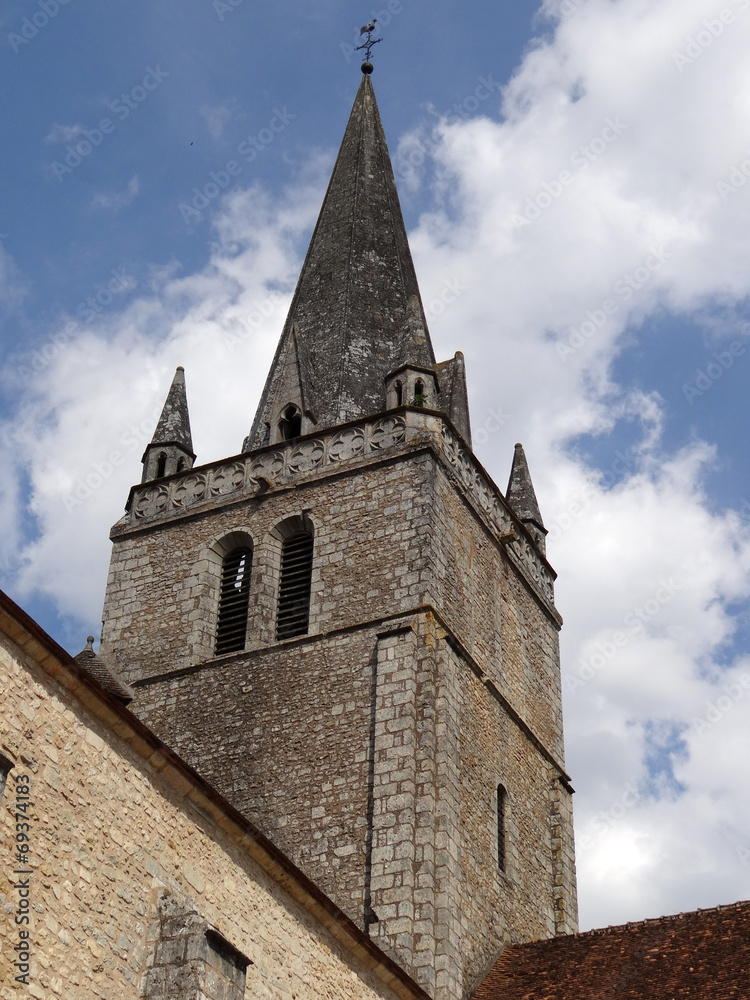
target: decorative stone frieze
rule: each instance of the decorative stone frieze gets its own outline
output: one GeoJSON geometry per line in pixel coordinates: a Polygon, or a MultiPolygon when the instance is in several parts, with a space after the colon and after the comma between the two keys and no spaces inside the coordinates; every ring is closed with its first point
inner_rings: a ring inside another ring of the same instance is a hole
{"type": "Polygon", "coordinates": [[[509,507],[499,490],[464,443],[440,413],[419,409],[404,408],[391,414],[253,452],[230,460],[201,467],[159,482],[134,487],[129,498],[126,516],[113,528],[113,538],[152,524],[223,504],[229,500],[255,497],[270,490],[292,485],[304,477],[338,472],[347,467],[413,450],[427,444],[451,468],[478,513],[505,544],[509,557],[541,599],[552,609],[554,605],[554,572],[509,507]]]}

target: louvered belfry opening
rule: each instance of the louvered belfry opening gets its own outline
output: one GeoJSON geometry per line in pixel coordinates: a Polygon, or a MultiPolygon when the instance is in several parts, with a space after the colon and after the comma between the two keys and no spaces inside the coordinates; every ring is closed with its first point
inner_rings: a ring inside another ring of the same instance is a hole
{"type": "Polygon", "coordinates": [[[241,547],[230,552],[223,561],[215,655],[243,650],[245,646],[252,561],[252,549],[241,547]]]}
{"type": "Polygon", "coordinates": [[[313,535],[307,531],[298,531],[286,538],[283,543],[276,634],[277,641],[305,634],[308,632],[313,554],[313,535]]]}

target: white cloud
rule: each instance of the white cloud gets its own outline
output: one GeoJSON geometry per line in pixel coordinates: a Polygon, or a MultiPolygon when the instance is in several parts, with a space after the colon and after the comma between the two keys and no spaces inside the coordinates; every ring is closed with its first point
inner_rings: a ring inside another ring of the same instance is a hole
{"type": "MultiPolygon", "coordinates": [[[[686,66],[675,62],[712,15],[702,0],[569,0],[570,13],[555,21],[555,35],[531,50],[503,95],[503,122],[493,120],[501,98],[486,101],[487,116],[404,138],[403,162],[429,164],[434,205],[411,238],[426,303],[439,302],[446,287],[463,288],[453,305],[433,309],[432,331],[439,357],[466,351],[479,458],[503,485],[516,439],[523,439],[550,533],[549,554],[560,576],[569,765],[573,772],[579,835],[592,841],[580,854],[580,892],[585,925],[629,919],[750,896],[750,865],[743,864],[750,797],[747,770],[750,694],[736,698],[706,731],[695,726],[750,670],[729,648],[738,606],[750,598],[750,525],[711,508],[705,490],[718,456],[710,442],[695,440],[675,453],[661,443],[665,404],[654,388],[615,384],[611,364],[655,310],[701,317],[718,307],[733,317],[750,291],[747,241],[750,186],[739,183],[723,198],[718,186],[744,161],[750,130],[749,4],[731,4],[736,19],[686,66]],[[636,446],[594,466],[569,447],[579,434],[605,435],[626,422],[638,430],[636,446]]],[[[186,367],[195,444],[201,462],[235,453],[249,427],[300,264],[298,237],[312,227],[324,180],[317,171],[310,184],[272,203],[258,188],[227,197],[216,217],[217,248],[208,267],[186,276],[174,266],[153,271],[151,292],[76,336],[28,388],[9,444],[11,464],[27,456],[39,537],[24,548],[21,587],[51,596],[65,614],[81,619],[81,636],[99,616],[108,556],[106,535],[139,472],[139,460],[177,363],[186,367]],[[78,505],[75,491],[90,476],[103,484],[78,505]]]]}
{"type": "Polygon", "coordinates": [[[138,195],[140,191],[140,183],[138,175],[136,173],[130,180],[123,191],[111,193],[101,193],[97,194],[92,198],[91,205],[93,210],[101,209],[113,211],[118,211],[132,203],[138,195]]]}
{"type": "Polygon", "coordinates": [[[76,139],[84,130],[84,126],[79,123],[70,126],[58,124],[55,124],[45,138],[45,142],[52,143],[69,143],[76,139]]]}
{"type": "Polygon", "coordinates": [[[212,107],[204,105],[199,110],[200,116],[204,119],[209,132],[213,139],[219,139],[223,134],[227,124],[232,117],[232,109],[224,105],[220,105],[212,107]]]}

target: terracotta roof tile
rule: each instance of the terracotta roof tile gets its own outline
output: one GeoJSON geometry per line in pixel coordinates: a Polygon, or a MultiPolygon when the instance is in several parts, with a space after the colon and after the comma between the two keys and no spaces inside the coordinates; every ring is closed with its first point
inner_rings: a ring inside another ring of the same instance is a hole
{"type": "Polygon", "coordinates": [[[750,1000],[750,901],[550,939],[506,948],[479,989],[475,993],[472,1000],[750,1000]]]}

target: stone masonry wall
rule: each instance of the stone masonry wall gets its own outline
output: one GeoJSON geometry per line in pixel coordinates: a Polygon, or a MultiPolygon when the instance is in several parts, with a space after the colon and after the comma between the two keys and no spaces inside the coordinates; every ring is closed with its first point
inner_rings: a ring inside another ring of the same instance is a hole
{"type": "Polygon", "coordinates": [[[116,539],[105,612],[104,642],[137,689],[133,710],[259,826],[379,944],[440,1000],[460,1000],[505,942],[527,940],[575,929],[575,885],[569,793],[561,788],[563,754],[557,619],[515,567],[504,542],[475,505],[457,469],[424,449],[334,475],[302,476],[298,484],[116,539]],[[273,632],[278,571],[273,529],[287,517],[307,517],[315,529],[310,635],[276,644],[273,632]],[[230,534],[252,538],[254,546],[247,651],[212,657],[219,561],[214,552],[218,541],[230,534]],[[499,782],[508,789],[508,870],[498,872],[496,793],[499,782]]]}
{"type": "Polygon", "coordinates": [[[250,535],[254,544],[248,629],[248,648],[274,643],[278,566],[273,566],[277,546],[271,534],[275,526],[287,518],[306,514],[314,527],[315,539],[310,625],[311,634],[385,617],[421,604],[429,545],[429,504],[433,461],[424,453],[411,461],[377,466],[322,480],[306,480],[299,488],[276,491],[233,506],[115,540],[103,615],[102,647],[114,658],[119,672],[130,682],[191,666],[212,659],[221,565],[211,550],[227,533],[240,532],[250,535]]]}
{"type": "MultiPolygon", "coordinates": [[[[0,984],[2,1000],[26,997],[71,1000],[137,1000],[159,989],[159,968],[178,970],[190,958],[176,936],[162,936],[164,895],[180,901],[183,912],[196,914],[249,960],[245,995],[264,1000],[315,1000],[322,996],[335,1000],[395,1000],[395,994],[252,860],[241,846],[184,798],[189,789],[166,782],[152,766],[3,635],[0,647],[0,686],[4,708],[0,720],[0,749],[15,763],[0,811],[0,984]],[[15,774],[28,774],[33,802],[29,833],[31,972],[29,985],[15,982],[12,969],[19,932],[14,920],[19,898],[14,875],[15,817],[11,810],[15,774]]],[[[242,978],[221,966],[225,953],[220,944],[202,952],[205,975],[200,996],[226,1000],[242,978]]]]}

